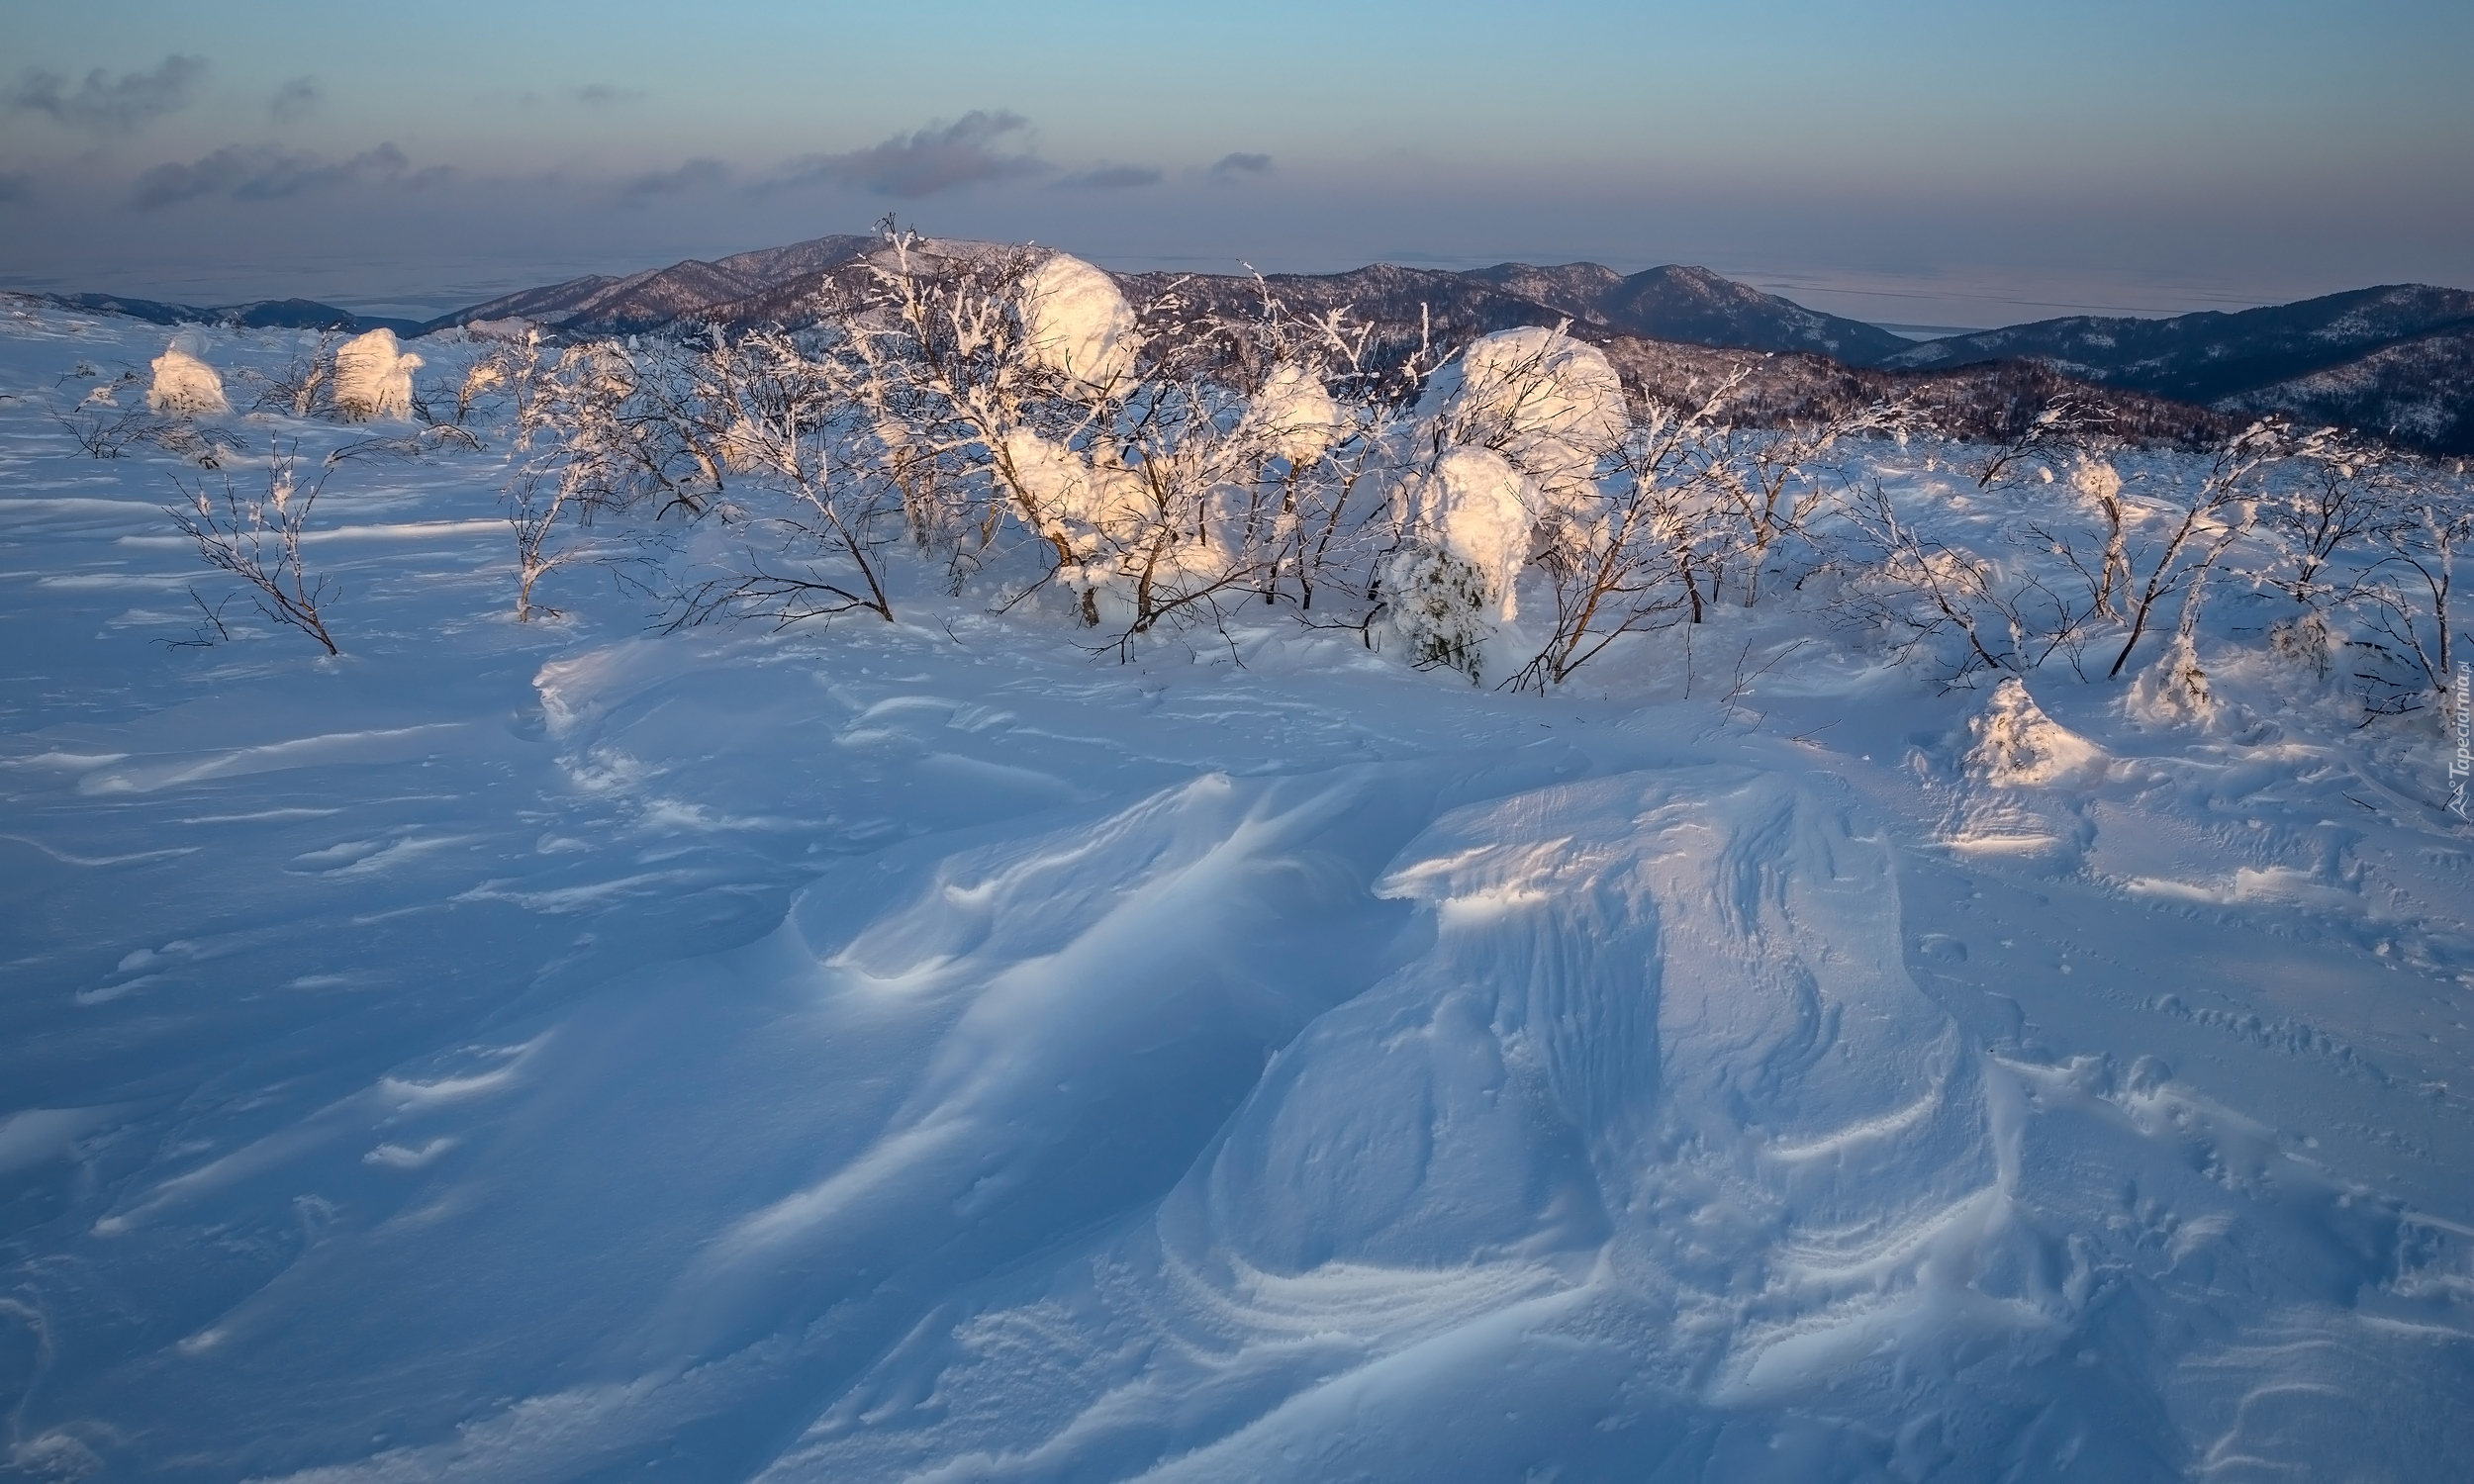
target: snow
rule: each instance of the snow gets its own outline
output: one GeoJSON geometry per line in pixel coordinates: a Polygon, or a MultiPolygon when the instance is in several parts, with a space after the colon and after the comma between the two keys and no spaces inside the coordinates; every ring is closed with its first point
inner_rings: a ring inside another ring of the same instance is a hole
{"type": "Polygon", "coordinates": [[[412,376],[425,362],[421,356],[401,350],[393,330],[379,327],[354,337],[335,348],[333,403],[342,414],[353,420],[401,420],[411,417],[412,376]]]}
{"type": "MultiPolygon", "coordinates": [[[[184,648],[218,591],[164,523],[170,453],[87,458],[46,411],[68,367],[143,364],[148,327],[47,311],[0,329],[0,611],[14,640],[0,682],[0,1369],[8,1468],[29,1477],[216,1480],[2272,1479],[2456,1480],[2474,1463],[2473,837],[2438,806],[2450,738],[2404,722],[2364,728],[2341,680],[2276,655],[2224,580],[2202,627],[2141,653],[2204,664],[2214,719],[2178,722],[2059,664],[1968,692],[1846,639],[1743,679],[1802,632],[1790,608],[1717,605],[1691,645],[1657,634],[1542,699],[1417,671],[1344,631],[1242,615],[1224,649],[1163,645],[1097,664],[1056,613],[952,597],[929,564],[892,564],[899,621],[653,633],[603,572],[561,568],[558,622],[509,619],[512,544],[495,507],[505,448],[339,467],[305,549],[341,585],[338,660],[231,604],[232,642],[184,648]]],[[[1482,574],[1505,619],[1538,468],[1476,439],[1450,445],[1415,499],[1433,546],[1482,574]]],[[[2000,515],[1956,502],[1974,480],[1884,453],[1879,470],[1944,536],[2000,515]]],[[[354,428],[235,418],[237,481],[280,439],[311,461],[354,428]]],[[[214,364],[280,367],[293,339],[218,331],[214,364]]],[[[479,346],[433,349],[450,386],[479,346]]]]}
{"type": "Polygon", "coordinates": [[[1033,364],[1093,388],[1104,389],[1123,381],[1132,368],[1139,348],[1135,315],[1108,274],[1080,259],[1058,252],[1025,275],[1018,296],[1026,358],[1033,364]]]}

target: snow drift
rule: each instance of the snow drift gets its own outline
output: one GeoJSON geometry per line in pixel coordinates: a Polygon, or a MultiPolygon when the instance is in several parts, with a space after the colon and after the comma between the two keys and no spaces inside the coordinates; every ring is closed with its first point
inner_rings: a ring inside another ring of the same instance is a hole
{"type": "Polygon", "coordinates": [[[2412,1447],[2467,1445],[2443,1399],[2474,1379],[2465,1352],[2406,1383],[2423,1345],[2311,1295],[2340,1272],[2362,1272],[2400,1319],[2418,1309],[2416,1261],[2395,1265],[2396,1222],[2144,1067],[2022,1066],[1990,1055],[1905,974],[1889,857],[1839,806],[1782,781],[1724,770],[1612,777],[1447,812],[1394,860],[1377,894],[1416,905],[1422,951],[1281,1051],[1218,1140],[1145,1223],[1057,1272],[943,1306],[889,1351],[764,1478],[916,1478],[965,1461],[969,1478],[1511,1477],[1549,1464],[1577,1477],[2162,1477],[2194,1461],[2153,1428],[2160,1413],[2220,1427],[2218,1457],[2272,1452],[2287,1430],[2285,1354],[2306,1345],[2320,1377],[2377,1369],[2405,1387],[2359,1416],[2311,1415],[2365,1458],[2411,1468],[2412,1447]],[[2300,1308],[2236,1319],[2221,1307],[2228,1292],[2284,1294],[2300,1308]]]}

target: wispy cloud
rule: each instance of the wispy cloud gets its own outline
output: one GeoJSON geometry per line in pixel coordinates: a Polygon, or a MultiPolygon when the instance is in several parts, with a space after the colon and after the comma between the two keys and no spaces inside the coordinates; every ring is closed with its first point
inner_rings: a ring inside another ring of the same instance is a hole
{"type": "Polygon", "coordinates": [[[658,198],[722,185],[730,177],[728,167],[718,160],[710,158],[689,159],[671,170],[646,172],[621,183],[620,203],[631,206],[643,206],[658,198]]]}
{"type": "Polygon", "coordinates": [[[575,101],[594,107],[615,107],[642,101],[650,96],[646,90],[597,82],[577,86],[567,95],[575,101]]]}
{"type": "Polygon", "coordinates": [[[1046,172],[1051,167],[1028,151],[1006,152],[1007,138],[1027,130],[1030,121],[1009,111],[974,111],[950,123],[938,121],[908,135],[897,135],[874,146],[848,152],[808,156],[792,162],[779,185],[829,184],[856,188],[880,195],[911,200],[964,186],[1014,179],[1046,172]]]}
{"type": "Polygon", "coordinates": [[[1090,170],[1068,175],[1055,182],[1056,189],[1121,189],[1145,187],[1159,183],[1164,176],[1159,169],[1136,165],[1102,165],[1090,170]]]}
{"type": "Polygon", "coordinates": [[[321,193],[355,184],[378,184],[417,188],[436,183],[452,173],[450,167],[436,166],[416,172],[401,148],[386,142],[373,149],[339,161],[269,145],[228,145],[190,163],[166,162],[143,172],[137,181],[132,204],[150,211],[202,198],[220,198],[240,201],[274,201],[321,193]]]}
{"type": "Polygon", "coordinates": [[[315,77],[306,75],[285,81],[272,95],[267,105],[269,113],[279,122],[291,122],[317,109],[325,100],[325,92],[315,77]]]}
{"type": "Polygon", "coordinates": [[[1230,183],[1267,174],[1273,170],[1273,157],[1267,153],[1249,152],[1231,152],[1215,162],[1205,170],[1206,177],[1215,182],[1230,183]]]}
{"type": "Polygon", "coordinates": [[[73,89],[64,75],[40,68],[26,68],[17,84],[0,97],[12,110],[44,114],[68,127],[104,134],[123,133],[149,119],[184,108],[208,68],[204,58],[173,53],[151,70],[123,73],[116,78],[102,68],[93,69],[73,89]]]}

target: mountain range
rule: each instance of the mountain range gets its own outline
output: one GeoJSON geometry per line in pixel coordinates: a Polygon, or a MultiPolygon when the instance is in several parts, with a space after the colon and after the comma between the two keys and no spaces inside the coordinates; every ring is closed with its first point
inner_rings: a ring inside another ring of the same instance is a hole
{"type": "MultiPolygon", "coordinates": [[[[1918,342],[1868,324],[1818,312],[1697,266],[1667,265],[1628,275],[1585,261],[1553,267],[1509,262],[1467,272],[1379,264],[1335,274],[1214,275],[1119,274],[1130,297],[1141,303],[1174,288],[1190,308],[1242,312],[1268,286],[1292,312],[1317,313],[1347,306],[1359,319],[1385,325],[1433,325],[1441,334],[1472,334],[1520,325],[1565,324],[1582,337],[1823,357],[1848,368],[1930,374],[2010,361],[2039,361],[2066,378],[2237,416],[2275,413],[2362,427],[2434,452],[2474,452],[2474,292],[2423,285],[2382,286],[2236,313],[2209,312],[2166,318],[2069,317],[1918,342]]],[[[431,322],[435,326],[522,316],[577,333],[642,332],[691,320],[730,325],[797,322],[833,277],[855,273],[877,239],[848,233],[706,262],[691,260],[624,278],[585,278],[502,298],[431,322]]]]}
{"type": "MultiPolygon", "coordinates": [[[[1962,370],[2028,360],[2067,379],[2236,417],[2275,413],[2363,428],[2435,453],[2474,453],[2474,292],[2420,284],[2375,287],[2236,313],[2208,312],[2158,319],[2075,316],[1918,342],[1865,323],[1817,312],[1700,267],[1670,264],[1632,274],[1585,262],[1551,267],[1511,262],[1466,272],[1380,264],[1334,274],[1208,275],[1146,273],[1117,275],[1133,301],[1146,303],[1173,289],[1189,310],[1245,312],[1268,286],[1295,314],[1349,308],[1358,319],[1390,328],[1424,325],[1451,338],[1521,325],[1560,325],[1600,344],[1633,341],[1807,357],[1894,378],[1935,380],[1962,370]]],[[[622,277],[592,275],[500,297],[422,324],[367,318],[302,299],[206,309],[98,295],[56,296],[54,303],[169,324],[193,319],[234,325],[347,329],[389,327],[406,336],[480,322],[522,318],[569,335],[638,333],[691,325],[795,325],[814,318],[820,300],[858,284],[879,237],[841,233],[707,261],[692,259],[622,277]]],[[[1636,351],[1618,360],[1675,365],[1675,356],[1636,351]]]]}
{"type": "Polygon", "coordinates": [[[298,298],[259,301],[226,306],[205,307],[102,294],[82,294],[36,296],[47,303],[93,313],[119,315],[160,325],[205,324],[257,328],[296,328],[357,332],[384,327],[403,335],[419,335],[432,326],[425,323],[386,317],[364,317],[324,303],[298,298]]]}

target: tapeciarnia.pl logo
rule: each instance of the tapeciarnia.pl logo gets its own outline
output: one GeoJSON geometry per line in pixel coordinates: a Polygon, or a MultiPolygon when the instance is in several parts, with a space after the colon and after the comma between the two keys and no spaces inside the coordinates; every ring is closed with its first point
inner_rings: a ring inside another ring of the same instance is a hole
{"type": "Polygon", "coordinates": [[[2462,819],[2468,818],[2468,775],[2474,768],[2474,664],[2460,662],[2456,669],[2452,711],[2455,747],[2448,766],[2451,785],[2448,808],[2462,819]]]}

